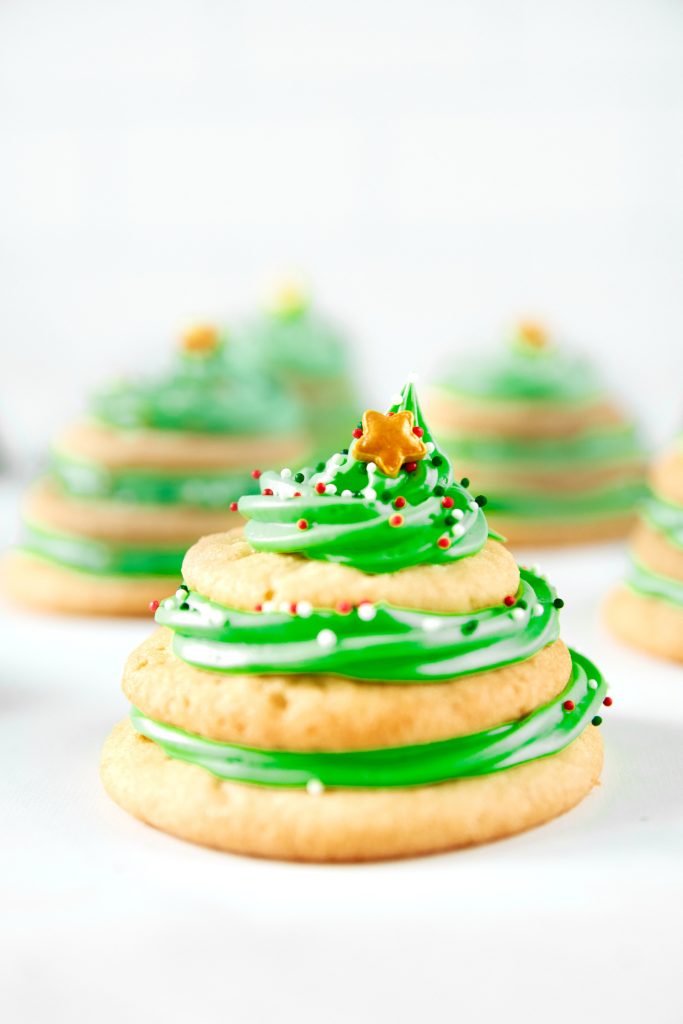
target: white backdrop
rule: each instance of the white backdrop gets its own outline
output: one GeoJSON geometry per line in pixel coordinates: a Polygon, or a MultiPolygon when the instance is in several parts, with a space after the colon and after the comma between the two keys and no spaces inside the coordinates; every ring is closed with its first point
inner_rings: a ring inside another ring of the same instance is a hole
{"type": "Polygon", "coordinates": [[[352,327],[369,393],[381,402],[410,370],[425,373],[440,353],[496,336],[502,322],[519,313],[538,313],[595,355],[659,440],[679,423],[683,385],[683,4],[670,0],[509,0],[422,2],[227,0],[4,0],[0,6],[0,432],[16,460],[39,451],[51,430],[79,408],[85,389],[104,376],[158,361],[171,334],[187,317],[248,311],[271,273],[290,268],[310,274],[321,300],[352,327]]]}

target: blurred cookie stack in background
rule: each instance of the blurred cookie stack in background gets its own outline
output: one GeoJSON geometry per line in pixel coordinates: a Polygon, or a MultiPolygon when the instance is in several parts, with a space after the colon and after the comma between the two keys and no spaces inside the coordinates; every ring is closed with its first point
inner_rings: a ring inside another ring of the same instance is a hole
{"type": "Polygon", "coordinates": [[[26,605],[57,611],[87,614],[145,614],[150,603],[176,585],[186,549],[200,536],[238,524],[237,499],[255,488],[260,466],[277,461],[301,461],[307,453],[296,403],[246,360],[238,347],[224,341],[212,325],[199,325],[187,331],[169,369],[159,375],[118,380],[92,397],[89,417],[65,429],[54,442],[49,472],[31,487],[24,503],[23,542],[5,559],[4,574],[8,594],[26,605]]]}
{"type": "Polygon", "coordinates": [[[633,423],[606,393],[590,364],[553,343],[543,327],[529,320],[522,323],[498,352],[478,354],[446,368],[434,383],[425,402],[436,434],[452,458],[457,473],[469,479],[473,488],[486,494],[488,521],[513,544],[565,544],[623,536],[633,522],[634,507],[643,493],[643,455],[633,423]]]}

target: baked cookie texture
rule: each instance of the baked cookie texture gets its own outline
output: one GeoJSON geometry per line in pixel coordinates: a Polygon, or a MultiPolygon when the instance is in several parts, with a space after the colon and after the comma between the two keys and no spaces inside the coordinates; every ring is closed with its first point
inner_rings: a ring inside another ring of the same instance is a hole
{"type": "Polygon", "coordinates": [[[239,496],[258,487],[252,471],[272,459],[297,462],[306,452],[297,411],[291,400],[242,366],[211,327],[196,327],[184,336],[180,352],[170,370],[156,378],[119,381],[92,397],[89,418],[66,427],[53,443],[48,473],[30,488],[24,502],[22,544],[6,558],[2,570],[6,592],[19,603],[45,611],[93,615],[141,615],[180,580],[183,554],[199,536],[234,526],[242,520],[236,509],[239,496]]]}
{"type": "Polygon", "coordinates": [[[107,792],[123,808],[146,823],[180,837],[218,849],[256,856],[318,862],[364,861],[444,851],[505,837],[546,822],[577,804],[598,784],[604,756],[600,728],[604,708],[612,703],[599,670],[583,656],[568,649],[559,637],[560,600],[544,576],[518,566],[508,550],[490,535],[483,510],[467,489],[454,481],[450,463],[431,437],[410,384],[384,418],[410,414],[406,422],[425,446],[423,456],[404,460],[394,477],[378,470],[379,462],[392,467],[403,448],[393,421],[375,440],[377,451],[369,462],[354,458],[354,441],[367,438],[359,428],[346,451],[333,454],[322,469],[262,474],[260,494],[240,501],[248,526],[202,538],[185,556],[182,585],[157,610],[158,629],[129,656],[122,679],[132,716],[117,726],[104,746],[100,773],[107,792]]]}
{"type": "Polygon", "coordinates": [[[641,507],[639,517],[630,540],[630,565],[626,579],[607,598],[604,609],[605,621],[614,634],[625,643],[660,657],[683,662],[683,434],[652,466],[649,479],[649,492],[641,507]]]}
{"type": "Polygon", "coordinates": [[[634,523],[634,510],[643,493],[644,460],[634,424],[605,393],[591,366],[557,347],[537,323],[521,323],[504,348],[495,354],[458,361],[452,373],[446,371],[428,391],[426,407],[435,431],[451,457],[458,472],[488,497],[487,514],[492,526],[514,544],[555,546],[624,537],[634,523]]]}

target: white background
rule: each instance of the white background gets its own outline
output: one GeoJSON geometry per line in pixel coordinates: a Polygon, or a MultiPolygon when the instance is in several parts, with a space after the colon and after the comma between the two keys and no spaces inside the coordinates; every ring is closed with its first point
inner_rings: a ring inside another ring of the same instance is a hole
{"type": "Polygon", "coordinates": [[[250,311],[272,274],[291,268],[309,275],[323,304],[352,327],[369,393],[379,403],[394,391],[407,371],[427,372],[439,354],[497,337],[501,324],[521,313],[538,313],[576,344],[594,352],[615,387],[636,405],[656,442],[680,424],[683,369],[683,4],[676,0],[422,0],[286,0],[4,0],[0,5],[0,430],[16,458],[43,448],[47,434],[80,407],[86,387],[111,374],[160,363],[176,328],[189,317],[250,311]]]}
{"type": "MultiPolygon", "coordinates": [[[[683,306],[683,5],[675,0],[573,0],[569,2],[266,2],[3,0],[0,6],[0,430],[15,466],[26,472],[53,430],[78,408],[86,388],[111,373],[158,363],[175,328],[188,317],[249,311],[271,273],[292,268],[310,274],[325,305],[353,327],[367,391],[382,402],[411,370],[426,372],[441,351],[461,352],[519,312],[539,313],[595,356],[659,441],[680,423],[683,306]]],[[[461,854],[375,867],[315,868],[254,862],[197,849],[146,829],[109,804],[97,782],[98,749],[112,724],[126,712],[118,687],[122,661],[150,624],[64,621],[3,611],[0,617],[0,1015],[17,1022],[142,1020],[318,1024],[434,1021],[607,1021],[679,1024],[683,833],[683,695],[679,669],[624,651],[603,633],[597,614],[601,593],[622,571],[619,547],[543,557],[565,600],[564,634],[601,664],[612,683],[615,703],[604,729],[608,749],[604,785],[571,815],[526,836],[461,854]]],[[[0,541],[10,536],[18,495],[8,486],[0,503],[0,541]]]]}

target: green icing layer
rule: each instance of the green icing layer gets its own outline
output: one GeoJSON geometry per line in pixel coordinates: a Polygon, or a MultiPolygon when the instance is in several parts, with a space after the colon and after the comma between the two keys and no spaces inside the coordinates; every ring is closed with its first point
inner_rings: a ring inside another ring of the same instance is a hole
{"type": "Polygon", "coordinates": [[[165,575],[176,578],[180,577],[186,547],[142,547],[128,546],[52,531],[33,523],[25,523],[22,550],[75,570],[100,575],[142,576],[165,575]]]}
{"type": "Polygon", "coordinates": [[[260,480],[262,495],[241,498],[238,509],[249,520],[245,535],[255,550],[300,553],[307,557],[350,565],[369,573],[393,572],[408,566],[426,563],[445,564],[480,551],[485,545],[489,532],[484,514],[467,490],[454,482],[452,468],[446,456],[435,445],[421,415],[412,384],[408,385],[390,412],[407,410],[413,413],[414,424],[421,429],[430,454],[416,463],[413,472],[403,467],[396,478],[388,477],[371,464],[355,460],[352,452],[335,454],[325,463],[293,476],[290,471],[264,473],[260,480]],[[390,520],[400,510],[402,525],[392,527],[390,520]],[[325,484],[327,493],[316,494],[315,484],[325,484]],[[443,508],[444,495],[453,503],[451,508],[443,508]],[[438,540],[445,536],[448,547],[439,547],[438,540]],[[397,498],[406,503],[397,509],[397,498]],[[267,489],[273,490],[272,496],[262,493],[267,489]]]}
{"type": "Polygon", "coordinates": [[[260,369],[232,345],[211,353],[179,353],[169,373],[151,378],[138,378],[116,382],[95,395],[91,404],[93,414],[104,423],[121,428],[149,428],[187,431],[202,433],[247,435],[270,434],[297,429],[301,419],[292,401],[282,390],[278,390],[260,369]]]}
{"type": "Polygon", "coordinates": [[[221,779],[277,787],[304,787],[310,784],[344,788],[376,788],[423,786],[505,770],[530,761],[557,753],[578,737],[594,717],[606,693],[606,683],[596,667],[586,658],[572,651],[572,672],[567,686],[557,698],[525,718],[477,734],[426,744],[376,750],[332,753],[311,753],[259,750],[210,740],[152,720],[133,707],[131,715],[132,724],[139,733],[156,743],[168,756],[199,766],[221,779]],[[570,699],[576,705],[570,712],[562,704],[570,699]]]}
{"type": "Polygon", "coordinates": [[[644,518],[654,528],[664,535],[668,542],[679,548],[683,548],[683,508],[661,497],[651,491],[643,504],[641,512],[644,518]]]}
{"type": "Polygon", "coordinates": [[[303,296],[299,296],[300,300],[288,308],[267,311],[246,326],[242,340],[243,344],[277,375],[292,376],[305,378],[338,380],[341,385],[349,372],[347,346],[342,334],[310,306],[303,296]]]}
{"type": "Polygon", "coordinates": [[[346,612],[313,609],[303,604],[281,611],[246,612],[222,607],[197,594],[180,590],[175,597],[164,600],[156,615],[157,622],[174,630],[173,653],[194,666],[226,672],[271,673],[331,673],[362,680],[382,681],[431,682],[495,668],[528,658],[559,637],[559,616],[553,604],[555,593],[544,580],[522,569],[522,580],[514,607],[500,606],[465,615],[445,615],[402,609],[385,604],[365,604],[346,612]]]}
{"type": "Polygon", "coordinates": [[[499,353],[490,352],[472,359],[459,360],[452,373],[448,373],[440,379],[439,386],[448,391],[465,396],[487,400],[511,400],[573,403],[590,401],[600,397],[602,388],[592,368],[588,362],[571,354],[567,354],[552,345],[537,349],[522,343],[514,342],[499,353]]]}
{"type": "Polygon", "coordinates": [[[572,492],[565,494],[557,492],[553,493],[527,492],[516,494],[490,494],[487,508],[488,513],[535,520],[548,519],[569,521],[573,520],[606,517],[628,513],[642,499],[644,492],[644,484],[636,481],[619,484],[597,490],[585,490],[578,493],[572,492]]]}
{"type": "Polygon", "coordinates": [[[626,583],[632,589],[643,595],[663,600],[678,607],[683,608],[683,582],[675,579],[654,573],[632,558],[630,570],[626,583]]]}
{"type": "Polygon", "coordinates": [[[599,462],[612,462],[637,458],[642,454],[634,427],[629,425],[624,427],[587,430],[578,435],[561,438],[522,439],[511,437],[493,437],[451,434],[442,436],[442,441],[456,460],[483,462],[505,463],[507,468],[512,468],[511,464],[529,466],[537,465],[548,466],[554,469],[599,462]]]}
{"type": "Polygon", "coordinates": [[[112,470],[101,464],[54,451],[52,461],[52,474],[67,493],[82,498],[104,499],[145,504],[180,504],[208,508],[223,508],[243,495],[255,490],[256,486],[250,472],[237,470],[233,472],[219,471],[176,472],[128,468],[112,470]]]}

